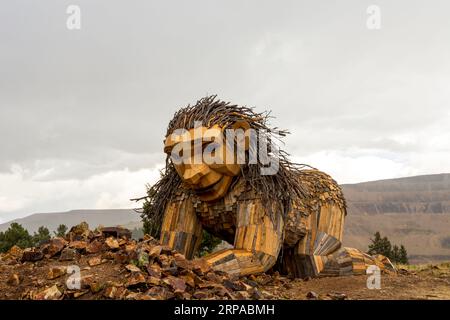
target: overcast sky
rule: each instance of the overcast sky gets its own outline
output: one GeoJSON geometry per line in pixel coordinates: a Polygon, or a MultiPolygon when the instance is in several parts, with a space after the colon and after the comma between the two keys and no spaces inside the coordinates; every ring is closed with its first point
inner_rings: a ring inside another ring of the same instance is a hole
{"type": "Polygon", "coordinates": [[[272,124],[292,131],[285,147],[296,161],[310,164],[331,174],[340,184],[413,175],[450,172],[450,3],[446,1],[298,1],[210,1],[111,1],[14,0],[0,2],[0,222],[33,213],[89,208],[133,208],[128,199],[145,194],[145,183],[154,182],[164,158],[162,147],[165,129],[175,110],[208,94],[217,93],[222,99],[254,107],[259,111],[271,109],[276,117],[272,124]],[[81,30],[68,30],[66,8],[73,3],[81,8],[81,30]],[[381,30],[367,29],[367,8],[374,3],[381,9],[381,30]]]}

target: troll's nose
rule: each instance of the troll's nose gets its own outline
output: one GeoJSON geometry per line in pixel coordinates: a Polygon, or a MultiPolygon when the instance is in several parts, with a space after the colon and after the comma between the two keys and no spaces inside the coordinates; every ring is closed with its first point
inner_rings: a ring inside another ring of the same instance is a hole
{"type": "Polygon", "coordinates": [[[183,179],[188,183],[195,185],[199,183],[201,178],[210,172],[210,168],[207,165],[203,164],[198,164],[196,165],[190,165],[186,166],[183,176],[183,179]]]}

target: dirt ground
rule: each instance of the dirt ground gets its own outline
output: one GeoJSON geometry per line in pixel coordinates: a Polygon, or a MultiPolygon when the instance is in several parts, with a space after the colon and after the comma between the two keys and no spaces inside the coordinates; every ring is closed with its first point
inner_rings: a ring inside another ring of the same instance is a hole
{"type": "MultiPolygon", "coordinates": [[[[381,289],[367,289],[367,282],[368,276],[356,276],[312,279],[307,280],[297,279],[289,279],[282,277],[268,277],[268,283],[260,285],[259,288],[263,294],[263,299],[294,299],[298,300],[315,299],[345,299],[366,300],[374,299],[378,300],[393,299],[407,300],[412,299],[450,299],[450,269],[447,264],[435,266],[427,266],[419,268],[413,267],[408,270],[403,269],[396,275],[381,274],[381,289]]],[[[48,269],[55,266],[69,266],[71,262],[50,261],[32,263],[26,263],[19,265],[0,264],[0,299],[26,299],[32,290],[53,286],[64,287],[68,276],[60,277],[52,280],[48,279],[48,269]],[[20,284],[16,285],[7,284],[12,274],[19,274],[21,278],[20,284]]],[[[128,276],[128,272],[122,265],[108,262],[97,266],[89,267],[87,261],[88,257],[82,257],[78,262],[82,276],[93,276],[96,282],[108,285],[120,285],[128,276]]],[[[86,289],[78,296],[69,298],[86,299],[104,299],[105,297],[86,289]]]]}
{"type": "Polygon", "coordinates": [[[355,276],[331,278],[312,279],[308,281],[296,280],[286,283],[282,288],[271,288],[268,285],[265,289],[280,299],[296,299],[300,300],[307,299],[308,293],[311,291],[319,295],[319,299],[328,299],[335,297],[343,296],[347,299],[362,300],[382,300],[439,299],[450,299],[450,273],[442,274],[437,276],[424,273],[417,274],[397,275],[381,275],[381,289],[367,289],[367,276],[355,276]]]}
{"type": "Polygon", "coordinates": [[[402,299],[450,299],[450,263],[415,266],[398,266],[398,273],[381,273],[380,289],[367,289],[368,275],[307,279],[290,279],[275,272],[238,278],[214,270],[201,259],[189,261],[175,251],[161,245],[153,238],[138,241],[125,238],[116,238],[103,231],[91,231],[81,223],[79,233],[69,233],[67,239],[59,238],[52,239],[38,248],[22,249],[14,246],[7,254],[0,254],[0,299],[22,299],[45,300],[80,299],[94,300],[99,299],[159,300],[174,299],[284,299],[295,300],[318,299],[331,300],[402,299]],[[73,266],[80,272],[79,285],[75,289],[69,284],[73,279],[73,266]],[[82,240],[72,240],[76,236],[80,236],[82,240]]]}

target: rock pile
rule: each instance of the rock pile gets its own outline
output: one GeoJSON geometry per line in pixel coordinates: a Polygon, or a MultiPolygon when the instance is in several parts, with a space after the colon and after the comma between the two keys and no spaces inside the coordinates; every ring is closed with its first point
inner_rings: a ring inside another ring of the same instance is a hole
{"type": "Polygon", "coordinates": [[[234,278],[224,273],[215,271],[202,259],[188,260],[181,254],[161,245],[154,239],[148,236],[139,241],[131,239],[129,231],[122,228],[101,228],[91,231],[86,222],[71,228],[65,238],[53,238],[37,248],[30,248],[23,250],[18,247],[11,248],[9,252],[0,256],[0,290],[4,285],[8,286],[1,298],[46,300],[55,299],[129,299],[146,300],[169,299],[269,299],[274,298],[267,291],[261,290],[260,286],[273,282],[280,281],[278,274],[270,276],[266,274],[240,278],[234,278]]]}

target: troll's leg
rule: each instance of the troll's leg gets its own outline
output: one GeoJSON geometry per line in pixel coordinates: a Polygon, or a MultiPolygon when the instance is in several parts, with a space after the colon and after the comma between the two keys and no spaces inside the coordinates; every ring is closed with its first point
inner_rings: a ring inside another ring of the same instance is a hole
{"type": "Polygon", "coordinates": [[[387,258],[383,257],[373,257],[356,249],[341,247],[341,243],[344,221],[344,212],[338,205],[323,205],[317,214],[312,214],[306,218],[307,232],[305,236],[301,239],[295,247],[284,250],[280,260],[281,270],[285,273],[289,273],[297,277],[313,277],[336,276],[366,274],[367,268],[371,265],[376,265],[382,270],[393,270],[395,269],[387,258]]]}
{"type": "Polygon", "coordinates": [[[318,211],[302,218],[302,222],[306,227],[306,233],[294,247],[285,247],[280,258],[279,267],[282,272],[290,274],[297,277],[314,277],[320,274],[325,275],[338,275],[340,266],[336,263],[336,259],[331,259],[332,255],[340,249],[344,222],[345,211],[338,206],[333,204],[328,204],[322,206],[318,211]]]}
{"type": "Polygon", "coordinates": [[[176,200],[169,203],[166,209],[161,230],[160,241],[162,245],[166,245],[185,255],[186,258],[191,259],[201,242],[202,231],[202,227],[197,218],[192,202],[189,198],[185,198],[182,200],[176,200]]]}
{"type": "Polygon", "coordinates": [[[211,254],[204,259],[216,270],[224,271],[230,274],[243,275],[252,274],[266,271],[274,265],[281,247],[282,239],[283,221],[280,214],[277,218],[272,219],[264,213],[265,211],[258,199],[241,203],[238,208],[237,223],[234,245],[234,249],[227,249],[211,254]]]}

